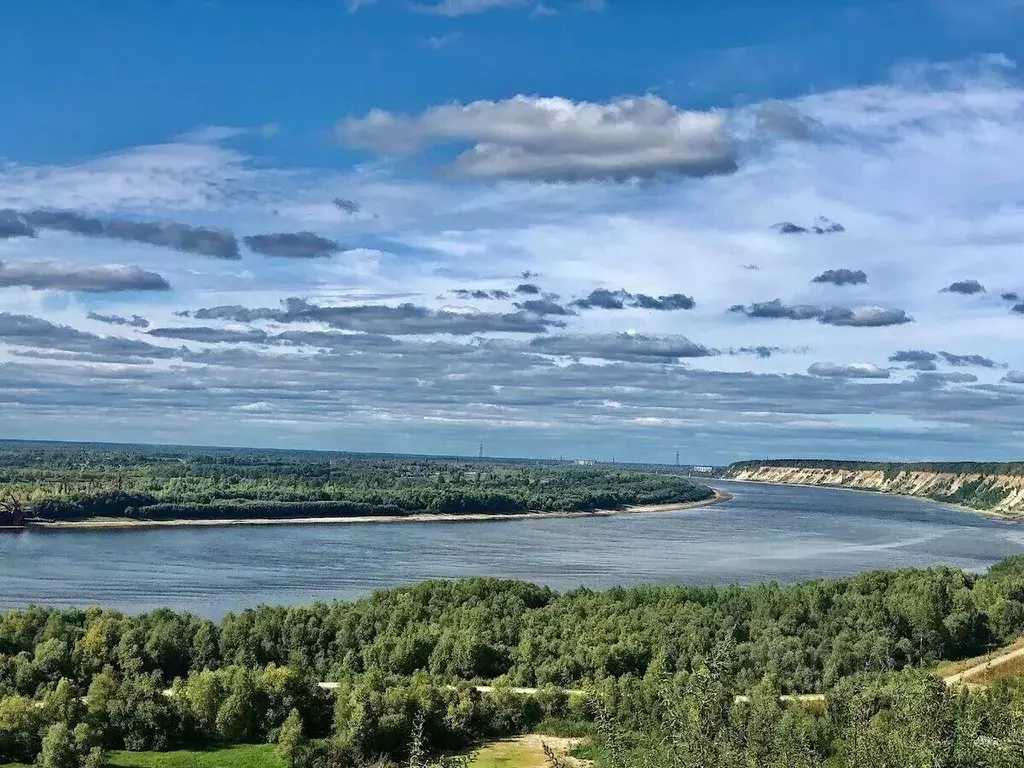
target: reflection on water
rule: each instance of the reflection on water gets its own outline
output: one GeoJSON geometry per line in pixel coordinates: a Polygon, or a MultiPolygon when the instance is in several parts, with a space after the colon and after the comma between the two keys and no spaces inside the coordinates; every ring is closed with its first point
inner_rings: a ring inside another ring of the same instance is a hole
{"type": "Polygon", "coordinates": [[[524,579],[564,589],[582,585],[599,588],[622,584],[786,582],[850,574],[871,569],[943,564],[980,571],[1003,557],[1024,551],[1024,528],[905,498],[835,490],[715,482],[737,496],[729,503],[697,510],[587,519],[552,518],[502,522],[154,529],[130,531],[27,532],[0,536],[0,609],[35,603],[66,605],[100,604],[133,612],[165,605],[213,617],[260,603],[296,603],[361,597],[373,590],[426,579],[485,575],[524,579]]]}

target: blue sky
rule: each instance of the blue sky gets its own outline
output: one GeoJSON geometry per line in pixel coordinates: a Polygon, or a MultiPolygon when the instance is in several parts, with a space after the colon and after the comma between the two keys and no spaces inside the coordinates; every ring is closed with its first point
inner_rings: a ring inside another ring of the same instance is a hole
{"type": "Polygon", "coordinates": [[[602,459],[721,461],[766,454],[895,458],[1017,458],[1024,426],[1024,281],[1019,266],[1024,227],[1023,5],[1015,0],[757,4],[500,0],[278,2],[71,0],[8,4],[0,44],[0,104],[0,433],[9,437],[469,453],[482,441],[491,455],[584,456],[602,459]]]}

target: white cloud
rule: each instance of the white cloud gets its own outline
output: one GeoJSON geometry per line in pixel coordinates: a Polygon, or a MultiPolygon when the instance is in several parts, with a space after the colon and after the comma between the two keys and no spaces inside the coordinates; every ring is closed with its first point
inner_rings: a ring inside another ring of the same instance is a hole
{"type": "MultiPolygon", "coordinates": [[[[535,0],[439,0],[432,3],[417,3],[410,6],[412,10],[422,13],[452,18],[471,15],[478,15],[495,9],[513,9],[533,6],[532,16],[549,16],[557,13],[553,8],[535,0]]],[[[607,4],[605,0],[577,0],[575,5],[579,10],[597,12],[605,10],[607,4]]],[[[359,0],[349,0],[356,2],[358,7],[359,0]]],[[[368,0],[361,0],[364,4],[368,0]]]]}
{"type": "Polygon", "coordinates": [[[457,31],[438,36],[431,36],[424,39],[427,46],[435,50],[439,50],[450,46],[462,38],[462,33],[457,31]]]}
{"type": "Polygon", "coordinates": [[[456,156],[450,171],[467,178],[569,181],[601,179],[624,180],[653,177],[661,174],[695,176],[734,171],[736,148],[726,129],[726,115],[718,112],[684,111],[654,95],[612,101],[604,104],[520,95],[503,101],[485,101],[432,107],[421,114],[409,116],[375,110],[361,118],[346,118],[335,127],[339,140],[353,147],[394,154],[409,153],[432,143],[469,143],[473,145],[456,156]]]}
{"type": "Polygon", "coordinates": [[[450,17],[457,17],[467,15],[477,15],[494,9],[520,7],[530,4],[531,0],[443,0],[435,4],[414,4],[411,9],[424,13],[450,17]]]}

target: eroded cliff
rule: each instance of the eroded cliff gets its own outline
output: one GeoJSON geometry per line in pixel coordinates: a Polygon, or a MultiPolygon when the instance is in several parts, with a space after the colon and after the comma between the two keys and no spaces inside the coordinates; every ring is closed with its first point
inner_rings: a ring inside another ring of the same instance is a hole
{"type": "Polygon", "coordinates": [[[745,462],[729,466],[724,476],[728,479],[771,483],[837,487],[866,490],[924,498],[951,503],[1012,517],[1024,517],[1024,474],[977,471],[939,471],[932,469],[917,469],[903,465],[879,466],[802,466],[798,464],[760,464],[745,462]]]}

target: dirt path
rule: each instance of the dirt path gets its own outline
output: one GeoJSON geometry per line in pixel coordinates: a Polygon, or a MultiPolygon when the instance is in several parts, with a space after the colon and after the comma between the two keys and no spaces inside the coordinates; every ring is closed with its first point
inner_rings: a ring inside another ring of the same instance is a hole
{"type": "Polygon", "coordinates": [[[972,677],[976,677],[993,668],[1001,666],[1013,660],[1024,656],[1024,645],[984,661],[958,673],[942,678],[947,685],[954,685],[968,682],[972,677]]]}

